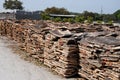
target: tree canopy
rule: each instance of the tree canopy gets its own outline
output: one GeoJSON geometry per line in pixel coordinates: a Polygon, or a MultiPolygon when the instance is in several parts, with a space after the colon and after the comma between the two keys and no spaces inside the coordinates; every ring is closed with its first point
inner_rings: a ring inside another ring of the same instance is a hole
{"type": "Polygon", "coordinates": [[[45,11],[43,12],[50,14],[69,14],[69,10],[68,12],[65,8],[62,8],[53,7],[45,9],[45,11]]]}
{"type": "Polygon", "coordinates": [[[116,20],[119,20],[120,22],[120,9],[118,10],[113,14],[116,18],[116,20]]]}
{"type": "Polygon", "coordinates": [[[97,22],[103,21],[108,22],[113,21],[120,22],[120,10],[118,10],[112,14],[101,14],[93,12],[85,11],[82,13],[76,13],[70,12],[64,8],[50,7],[52,8],[47,8],[42,12],[41,16],[43,20],[51,20],[56,21],[71,22],[84,22],[85,20],[89,22],[90,23],[94,21],[99,21],[97,22]],[[76,15],[76,17],[74,19],[70,18],[64,18],[56,17],[53,19],[54,18],[50,18],[49,14],[56,14],[69,15],[69,14],[72,15],[76,15]]]}
{"type": "Polygon", "coordinates": [[[5,0],[4,4],[3,2],[3,6],[5,9],[18,10],[22,10],[23,8],[22,4],[23,4],[21,1],[17,0],[5,0]]]}

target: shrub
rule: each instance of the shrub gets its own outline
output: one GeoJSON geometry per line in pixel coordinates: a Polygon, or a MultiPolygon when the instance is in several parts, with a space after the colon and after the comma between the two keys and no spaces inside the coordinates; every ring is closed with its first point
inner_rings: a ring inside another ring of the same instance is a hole
{"type": "Polygon", "coordinates": [[[58,18],[54,18],[53,21],[58,22],[62,21],[60,17],[56,17],[58,18]]]}

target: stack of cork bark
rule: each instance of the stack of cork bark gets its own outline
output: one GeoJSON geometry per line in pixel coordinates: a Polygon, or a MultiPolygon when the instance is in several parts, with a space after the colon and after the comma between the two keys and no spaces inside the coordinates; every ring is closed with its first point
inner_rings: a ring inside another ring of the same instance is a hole
{"type": "MultiPolygon", "coordinates": [[[[8,21],[0,21],[0,34],[8,37],[18,42],[19,44],[20,42],[20,45],[21,49],[27,52],[28,52],[28,56],[30,56],[43,62],[43,52],[44,44],[43,35],[41,31],[43,31],[41,30],[43,29],[38,27],[41,26],[33,23],[28,24],[27,21],[21,22],[23,21],[19,21],[19,24],[17,20],[16,22],[18,23],[15,23],[15,21],[6,20],[8,21]]],[[[42,23],[41,24],[43,27],[42,23]]]]}
{"type": "Polygon", "coordinates": [[[80,58],[80,63],[81,69],[79,69],[79,74],[83,77],[89,80],[120,80],[120,40],[118,40],[112,37],[88,37],[84,39],[83,39],[79,42],[80,44],[79,43],[79,48],[80,54],[79,52],[80,58]]]}
{"type": "Polygon", "coordinates": [[[23,50],[27,52],[28,56],[36,59],[48,66],[53,70],[62,75],[65,77],[70,77],[79,74],[83,77],[89,80],[120,80],[120,32],[112,33],[109,31],[114,31],[115,29],[104,27],[100,26],[96,27],[91,25],[88,29],[87,27],[88,25],[81,27],[82,25],[63,23],[51,23],[53,22],[46,23],[50,26],[49,27],[45,27],[47,26],[44,22],[26,20],[20,21],[0,20],[0,34],[8,37],[18,42],[23,50]],[[88,30],[92,33],[85,32],[87,33],[80,33],[81,31],[83,32],[88,30]],[[99,33],[96,31],[105,31],[103,32],[99,32],[99,33]],[[72,26],[77,26],[73,28],[72,26]],[[73,33],[69,32],[72,31],[73,33]],[[64,27],[67,26],[69,27],[64,27]]]}
{"type": "Polygon", "coordinates": [[[79,59],[78,50],[79,52],[77,44],[75,40],[70,38],[66,38],[58,37],[50,33],[51,34],[47,34],[46,37],[45,41],[44,56],[44,64],[48,66],[53,70],[59,74],[64,76],[65,77],[70,77],[76,75],[78,72],[79,59]]]}
{"type": "Polygon", "coordinates": [[[28,52],[31,57],[35,57],[34,58],[39,60],[43,62],[44,57],[43,59],[44,44],[43,35],[42,35],[38,33],[33,30],[29,30],[29,31],[26,38],[24,48],[24,50],[28,52]]]}

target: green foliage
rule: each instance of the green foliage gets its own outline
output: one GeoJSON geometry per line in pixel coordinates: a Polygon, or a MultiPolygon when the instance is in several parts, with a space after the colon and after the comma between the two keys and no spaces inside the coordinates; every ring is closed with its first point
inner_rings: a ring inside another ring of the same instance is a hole
{"type": "Polygon", "coordinates": [[[118,10],[113,14],[118,22],[119,20],[120,22],[120,10],[118,10]]]}
{"type": "Polygon", "coordinates": [[[83,14],[84,18],[87,19],[89,18],[87,17],[93,17],[91,18],[95,19],[95,16],[96,14],[92,12],[84,11],[83,14]]]}
{"type": "Polygon", "coordinates": [[[116,16],[120,14],[120,10],[118,10],[113,14],[116,16]]]}
{"type": "Polygon", "coordinates": [[[89,17],[88,15],[87,20],[88,23],[92,23],[93,21],[93,17],[89,17]]]}
{"type": "Polygon", "coordinates": [[[103,20],[104,22],[108,22],[116,19],[115,18],[112,14],[103,14],[103,20]]]}
{"type": "Polygon", "coordinates": [[[75,18],[75,22],[84,22],[84,16],[78,16],[75,18]]]}
{"type": "MultiPolygon", "coordinates": [[[[70,23],[79,22],[81,23],[85,21],[88,23],[92,23],[93,21],[97,21],[101,23],[101,21],[107,22],[112,21],[120,21],[120,10],[118,10],[113,14],[100,14],[91,12],[85,11],[82,13],[73,13],[68,11],[64,8],[60,8],[53,7],[45,9],[44,14],[46,14],[42,16],[45,18],[42,18],[46,20],[51,18],[49,16],[48,14],[56,14],[67,15],[65,14],[69,15],[70,14],[75,15],[79,15],[77,16],[73,19],[74,18],[62,18],[61,21],[66,22],[72,22],[70,23]]],[[[53,17],[53,20],[58,21],[60,20],[60,18],[54,19],[53,17]]]]}
{"type": "Polygon", "coordinates": [[[43,12],[50,14],[69,14],[69,10],[68,12],[65,8],[62,8],[53,7],[45,9],[45,11],[43,12]]]}
{"type": "Polygon", "coordinates": [[[56,17],[58,18],[54,18],[53,21],[58,22],[62,21],[60,17],[56,17]]]}
{"type": "Polygon", "coordinates": [[[50,16],[46,13],[42,12],[41,14],[41,18],[44,20],[50,20],[50,16]]]}
{"type": "Polygon", "coordinates": [[[119,19],[120,21],[120,13],[117,15],[117,19],[119,19]]]}
{"type": "Polygon", "coordinates": [[[102,21],[98,20],[97,19],[97,23],[102,24],[102,21]]]}
{"type": "Polygon", "coordinates": [[[114,22],[112,21],[108,21],[108,24],[112,24],[114,22]]]}
{"type": "Polygon", "coordinates": [[[68,22],[73,23],[76,21],[72,18],[68,18],[68,22]]]}
{"type": "Polygon", "coordinates": [[[16,0],[5,0],[4,4],[3,2],[3,6],[5,9],[18,10],[22,10],[23,8],[22,4],[24,4],[20,1],[16,0]]]}
{"type": "Polygon", "coordinates": [[[65,18],[61,21],[66,22],[68,22],[68,20],[69,19],[65,18]]]}

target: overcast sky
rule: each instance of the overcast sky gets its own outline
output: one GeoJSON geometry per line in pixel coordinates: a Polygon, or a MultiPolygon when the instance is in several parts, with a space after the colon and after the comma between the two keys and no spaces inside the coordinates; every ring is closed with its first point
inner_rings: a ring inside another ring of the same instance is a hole
{"type": "MultiPolygon", "coordinates": [[[[63,7],[72,12],[78,12],[80,13],[86,10],[89,11],[96,12],[100,13],[101,12],[101,8],[103,9],[103,13],[112,13],[119,9],[120,9],[120,0],[21,0],[23,3],[24,8],[25,6],[25,10],[31,11],[42,10],[46,9],[48,7],[53,7],[51,6],[59,7],[59,8],[63,7]]],[[[0,0],[0,9],[1,11],[5,11],[3,8],[3,4],[4,0],[0,0]]]]}

